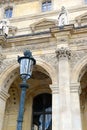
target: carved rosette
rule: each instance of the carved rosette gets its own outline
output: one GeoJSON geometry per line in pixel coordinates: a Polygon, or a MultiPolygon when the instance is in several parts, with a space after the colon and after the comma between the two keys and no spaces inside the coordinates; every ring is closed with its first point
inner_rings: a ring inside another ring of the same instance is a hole
{"type": "Polygon", "coordinates": [[[67,47],[60,47],[62,48],[58,48],[56,52],[57,58],[59,59],[60,58],[64,58],[62,59],[66,58],[70,59],[71,57],[71,50],[67,47]]]}

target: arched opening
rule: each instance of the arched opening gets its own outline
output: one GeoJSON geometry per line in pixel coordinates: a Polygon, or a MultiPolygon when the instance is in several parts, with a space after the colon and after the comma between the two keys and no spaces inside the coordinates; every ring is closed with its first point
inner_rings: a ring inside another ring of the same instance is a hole
{"type": "MultiPolygon", "coordinates": [[[[26,130],[27,130],[28,127],[28,130],[31,130],[32,124],[32,116],[33,118],[32,114],[33,110],[32,108],[33,102],[33,98],[40,94],[45,93],[47,96],[46,92],[47,93],[49,93],[48,95],[51,94],[51,90],[49,86],[51,83],[52,85],[52,81],[48,72],[42,67],[38,65],[37,64],[34,68],[31,78],[28,80],[29,88],[27,90],[25,102],[25,108],[24,112],[23,129],[26,130]]],[[[6,104],[5,115],[3,127],[3,130],[5,130],[10,129],[15,130],[17,125],[17,119],[18,115],[19,107],[20,98],[21,90],[19,86],[19,85],[22,81],[19,75],[19,72],[18,73],[17,71],[20,71],[17,69],[16,72],[16,74],[18,74],[15,78],[12,79],[14,79],[13,82],[12,81],[9,89],[8,92],[10,95],[10,97],[8,99],[6,104]]],[[[10,82],[11,79],[10,78],[8,82],[10,82]]]]}
{"type": "Polygon", "coordinates": [[[81,114],[82,128],[82,130],[87,130],[87,71],[86,67],[84,67],[81,72],[80,76],[79,80],[80,79],[81,92],[80,97],[80,102],[81,114]]]}
{"type": "Polygon", "coordinates": [[[44,94],[41,94],[35,97],[33,101],[33,115],[32,126],[33,130],[52,130],[52,98],[51,94],[46,93],[42,93],[44,94]]]}

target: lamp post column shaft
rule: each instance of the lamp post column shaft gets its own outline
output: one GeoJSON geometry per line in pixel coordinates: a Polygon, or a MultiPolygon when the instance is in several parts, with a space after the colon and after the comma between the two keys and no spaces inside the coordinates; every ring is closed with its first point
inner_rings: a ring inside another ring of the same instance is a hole
{"type": "Polygon", "coordinates": [[[36,61],[33,57],[31,52],[29,51],[31,50],[27,50],[24,52],[24,56],[20,57],[18,55],[18,62],[20,65],[20,75],[22,79],[23,80],[21,86],[20,84],[21,90],[21,96],[19,110],[18,118],[17,123],[17,130],[22,130],[22,126],[24,111],[24,106],[25,102],[26,90],[28,88],[28,84],[25,82],[29,79],[30,79],[32,71],[31,71],[34,64],[35,66],[36,62],[36,61]]]}
{"type": "Polygon", "coordinates": [[[17,130],[22,130],[22,125],[24,112],[24,106],[25,100],[26,90],[27,88],[25,84],[25,86],[21,85],[21,97],[20,102],[19,111],[17,123],[17,130]]]}

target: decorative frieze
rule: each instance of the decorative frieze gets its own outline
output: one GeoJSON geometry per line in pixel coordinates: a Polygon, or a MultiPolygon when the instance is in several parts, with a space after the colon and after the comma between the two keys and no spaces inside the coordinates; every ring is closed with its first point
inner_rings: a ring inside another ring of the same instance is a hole
{"type": "Polygon", "coordinates": [[[57,58],[62,58],[67,57],[69,60],[71,57],[71,50],[67,47],[60,47],[62,48],[58,48],[56,52],[57,58]]]}
{"type": "Polygon", "coordinates": [[[9,66],[14,64],[15,63],[16,65],[17,61],[16,59],[12,59],[10,60],[4,60],[0,66],[0,73],[1,73],[9,66]]]}
{"type": "Polygon", "coordinates": [[[86,45],[87,45],[87,39],[86,38],[84,39],[80,38],[82,39],[77,40],[79,39],[76,40],[76,39],[70,42],[70,45],[77,45],[78,46],[83,45],[81,46],[86,45]]]}
{"type": "MultiPolygon", "coordinates": [[[[12,43],[12,48],[7,48],[3,50],[8,53],[11,52],[15,52],[13,53],[18,52],[22,52],[27,49],[32,50],[30,51],[43,50],[45,49],[46,50],[53,48],[51,49],[56,49],[56,45],[54,43],[56,42],[51,42],[49,43],[48,39],[44,39],[44,41],[42,40],[41,42],[41,39],[39,44],[37,40],[33,41],[26,41],[26,44],[28,44],[20,47],[21,46],[15,46],[15,42],[13,45],[12,43]]],[[[7,45],[9,42],[6,44],[7,45]]],[[[18,44],[19,44],[19,43],[18,42],[18,44]]]]}

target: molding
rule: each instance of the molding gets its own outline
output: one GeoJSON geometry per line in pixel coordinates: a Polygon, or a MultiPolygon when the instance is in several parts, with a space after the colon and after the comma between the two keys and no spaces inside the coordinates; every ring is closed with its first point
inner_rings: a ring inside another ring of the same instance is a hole
{"type": "Polygon", "coordinates": [[[80,83],[71,83],[70,86],[70,92],[72,93],[76,93],[81,94],[81,90],[80,83]]]}
{"type": "Polygon", "coordinates": [[[10,95],[4,90],[0,90],[0,99],[4,99],[2,100],[6,101],[10,95]]]}
{"type": "Polygon", "coordinates": [[[52,94],[58,94],[59,93],[59,89],[58,84],[51,84],[50,87],[52,91],[52,94]]]}
{"type": "Polygon", "coordinates": [[[70,46],[74,45],[77,46],[82,45],[86,45],[87,40],[83,38],[80,38],[84,35],[82,34],[85,33],[84,36],[87,32],[87,27],[84,27],[76,28],[72,25],[66,25],[68,26],[64,26],[64,28],[62,30],[57,27],[59,26],[56,26],[47,31],[40,32],[36,33],[24,34],[25,35],[10,36],[6,38],[4,35],[0,35],[0,42],[2,43],[0,43],[3,48],[11,47],[15,46],[15,48],[17,44],[17,46],[21,46],[21,47],[26,45],[33,46],[34,46],[34,49],[36,44],[40,44],[41,47],[43,43],[46,43],[48,47],[49,45],[50,47],[50,43],[52,46],[56,46],[55,42],[56,43],[57,41],[57,44],[70,44],[70,46]],[[77,34],[79,34],[79,37],[78,38],[80,39],[72,38],[77,34]],[[55,40],[54,41],[52,45],[51,39],[55,40]]]}

